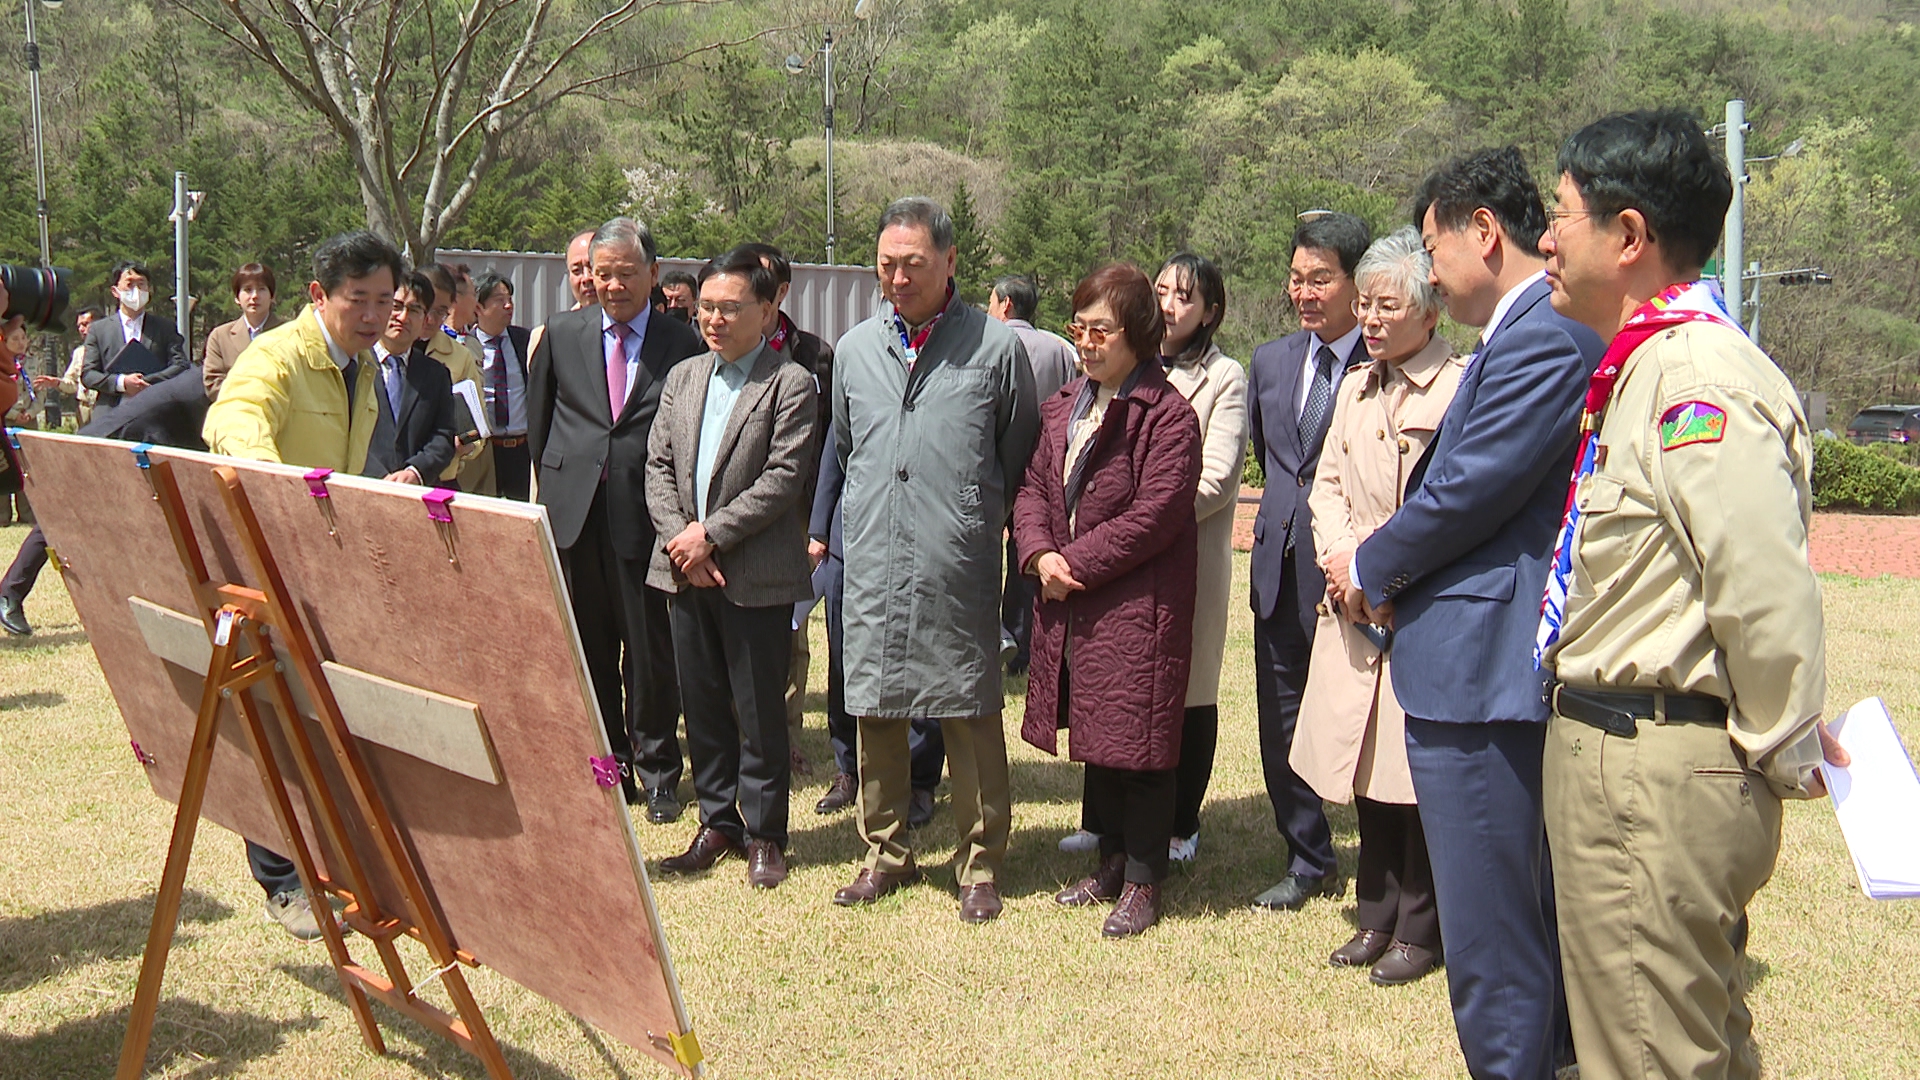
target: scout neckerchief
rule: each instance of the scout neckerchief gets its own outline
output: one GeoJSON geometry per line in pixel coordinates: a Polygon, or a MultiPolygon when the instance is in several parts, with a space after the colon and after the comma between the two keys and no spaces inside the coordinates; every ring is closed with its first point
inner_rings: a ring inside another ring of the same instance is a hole
{"type": "Polygon", "coordinates": [[[893,310],[892,319],[895,329],[905,353],[905,359],[910,373],[916,362],[920,351],[952,302],[955,292],[954,282],[950,278],[946,290],[946,300],[941,309],[915,334],[909,335],[908,328],[897,309],[893,310]]]}
{"type": "Polygon", "coordinates": [[[1590,379],[1580,424],[1580,444],[1562,523],[1557,537],[1543,601],[1534,654],[1535,669],[1541,668],[1546,652],[1559,640],[1572,573],[1571,560],[1574,539],[1581,516],[1576,496],[1582,481],[1596,471],[1601,421],[1624,363],[1637,348],[1660,330],[1690,322],[1718,323],[1739,332],[1714,287],[1701,280],[1673,284],[1635,311],[1612,340],[1590,379]]]}
{"type": "Polygon", "coordinates": [[[783,352],[786,344],[796,329],[792,321],[785,313],[780,312],[777,330],[767,341],[768,347],[777,352],[783,352]]]}

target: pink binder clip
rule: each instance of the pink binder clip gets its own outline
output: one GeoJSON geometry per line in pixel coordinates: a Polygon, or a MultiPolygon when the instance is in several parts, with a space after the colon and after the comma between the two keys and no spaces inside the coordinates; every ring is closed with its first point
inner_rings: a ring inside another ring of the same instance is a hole
{"type": "Polygon", "coordinates": [[[456,551],[453,536],[453,519],[450,507],[456,493],[452,489],[436,488],[426,493],[421,497],[426,506],[429,518],[434,522],[445,546],[450,563],[457,563],[456,551]]]}
{"type": "Polygon", "coordinates": [[[153,756],[145,751],[137,740],[129,740],[136,760],[143,766],[150,767],[154,765],[156,760],[153,756]]]}
{"type": "Polygon", "coordinates": [[[316,468],[304,474],[304,479],[308,487],[309,495],[317,499],[328,499],[330,494],[326,486],[326,481],[332,474],[333,470],[326,468],[316,468]]]}
{"type": "Polygon", "coordinates": [[[602,788],[611,788],[620,783],[621,765],[613,755],[589,757],[589,761],[595,781],[602,788]]]}

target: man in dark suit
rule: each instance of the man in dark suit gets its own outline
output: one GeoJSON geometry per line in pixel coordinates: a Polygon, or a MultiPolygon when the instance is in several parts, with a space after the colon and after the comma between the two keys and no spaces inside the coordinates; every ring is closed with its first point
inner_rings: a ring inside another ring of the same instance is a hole
{"type": "Polygon", "coordinates": [[[1326,212],[1298,225],[1293,239],[1288,292],[1303,329],[1255,350],[1250,361],[1248,390],[1253,448],[1265,471],[1266,485],[1254,527],[1251,573],[1257,707],[1263,769],[1278,828],[1287,842],[1289,858],[1284,878],[1254,899],[1255,906],[1277,910],[1295,910],[1316,896],[1342,893],[1330,831],[1319,795],[1290,768],[1289,757],[1325,583],[1314,549],[1308,498],[1333,409],[1334,393],[1349,365],[1367,360],[1353,304],[1358,295],[1352,272],[1371,241],[1367,224],[1352,215],[1326,212]]]}
{"type": "Polygon", "coordinates": [[[1402,507],[1358,548],[1348,567],[1331,567],[1347,615],[1395,626],[1393,688],[1407,715],[1408,758],[1430,854],[1456,1028],[1470,1072],[1477,1079],[1548,1080],[1564,1042],[1564,1010],[1543,819],[1542,764],[1548,710],[1532,653],[1554,538],[1565,505],[1584,391],[1604,346],[1595,332],[1554,312],[1538,246],[1547,224],[1542,200],[1522,156],[1512,147],[1477,153],[1442,166],[1423,183],[1414,216],[1433,259],[1432,277],[1456,322],[1487,328],[1424,460],[1415,466],[1402,507]]]}
{"type": "Polygon", "coordinates": [[[713,352],[676,366],[667,377],[649,442],[647,505],[664,546],[653,554],[648,583],[671,594],[670,611],[701,825],[686,853],[662,860],[661,870],[674,873],[704,871],[728,851],[745,855],[750,885],[772,889],[785,880],[791,777],[783,688],[788,674],[794,605],[812,596],[806,549],[806,489],[819,417],[812,374],[771,346],[761,330],[777,307],[778,282],[758,251],[743,245],[708,263],[701,273],[697,317],[713,352]]]}
{"type": "Polygon", "coordinates": [[[475,279],[473,288],[476,305],[476,334],[482,350],[481,360],[497,490],[499,496],[527,502],[531,494],[531,455],[528,438],[528,383],[529,329],[513,324],[514,307],[512,281],[490,269],[475,279]]]}
{"type": "Polygon", "coordinates": [[[629,802],[638,802],[637,782],[646,788],[649,819],[659,824],[676,820],[681,809],[675,791],[684,767],[676,732],[679,708],[665,594],[644,584],[657,539],[643,496],[647,442],[665,374],[677,362],[706,350],[692,327],[671,318],[652,318],[648,298],[658,273],[654,240],[642,224],[622,216],[599,227],[590,246],[598,304],[551,317],[530,365],[527,398],[528,439],[539,473],[540,500],[548,509],[593,683],[615,755],[629,767],[624,782],[629,802]]]}
{"type": "Polygon", "coordinates": [[[172,324],[160,318],[150,317],[147,309],[152,296],[149,274],[143,265],[126,260],[115,266],[110,276],[109,290],[117,302],[112,315],[93,321],[83,342],[81,385],[97,393],[96,422],[102,412],[111,413],[150,388],[186,372],[191,365],[184,339],[172,324]],[[131,358],[121,356],[130,342],[139,342],[147,354],[142,365],[131,364],[131,358]]]}
{"type": "Polygon", "coordinates": [[[379,415],[371,436],[363,475],[412,484],[433,484],[452,459],[456,423],[450,376],[446,367],[427,356],[420,341],[436,329],[429,326],[427,315],[435,300],[435,290],[426,276],[415,270],[404,277],[395,295],[393,314],[382,337],[371,350],[379,367],[379,415]]]}

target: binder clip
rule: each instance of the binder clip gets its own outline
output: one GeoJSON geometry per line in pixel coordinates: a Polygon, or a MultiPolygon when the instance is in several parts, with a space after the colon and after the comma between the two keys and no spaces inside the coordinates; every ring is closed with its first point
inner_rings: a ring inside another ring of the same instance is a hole
{"type": "Polygon", "coordinates": [[[595,782],[603,788],[611,788],[619,784],[622,771],[621,763],[613,755],[589,757],[589,762],[595,782]]]}
{"type": "Polygon", "coordinates": [[[315,500],[327,524],[329,538],[337,538],[335,517],[326,483],[334,470],[326,468],[316,468],[305,473],[303,478],[308,488],[308,495],[315,500]]]}
{"type": "Polygon", "coordinates": [[[159,493],[152,476],[152,464],[148,453],[155,448],[152,443],[139,443],[130,448],[137,465],[148,482],[154,500],[159,501],[159,493]]]}
{"type": "Polygon", "coordinates": [[[453,519],[450,507],[456,493],[450,489],[436,488],[424,494],[422,499],[426,506],[429,518],[434,522],[445,547],[450,564],[457,564],[457,558],[453,535],[453,519]]]}

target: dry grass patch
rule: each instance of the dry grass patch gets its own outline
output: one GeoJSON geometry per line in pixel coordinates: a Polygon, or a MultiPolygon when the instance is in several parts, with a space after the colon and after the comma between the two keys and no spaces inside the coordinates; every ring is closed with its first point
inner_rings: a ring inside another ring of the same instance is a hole
{"type": "MultiPolygon", "coordinates": [[[[1259,767],[1251,684],[1249,614],[1237,608],[1229,647],[1219,756],[1196,867],[1172,879],[1169,920],[1136,942],[1101,941],[1098,913],[1056,909],[1049,893],[1086,870],[1089,858],[1060,855],[1054,841],[1077,824],[1079,770],[1011,740],[1016,808],[1005,918],[982,928],[959,923],[944,860],[953,841],[946,799],[919,839],[932,881],[863,912],[837,909],[828,901],[862,852],[847,813],[825,819],[810,812],[832,771],[815,693],[804,747],[817,770],[794,794],[793,877],[772,895],[751,892],[736,861],[701,879],[654,884],[690,1008],[716,1077],[1168,1077],[1449,1077],[1463,1074],[1440,977],[1397,991],[1371,987],[1360,973],[1329,970],[1324,957],[1351,933],[1352,897],[1285,916],[1251,911],[1246,902],[1283,870],[1259,767]]],[[[107,1077],[116,1059],[172,813],[149,789],[56,574],[28,602],[36,637],[0,640],[0,1026],[0,1078],[107,1077]]],[[[364,1049],[319,946],[300,946],[266,923],[237,838],[213,826],[201,831],[151,1059],[154,1075],[173,1077],[482,1077],[466,1055],[380,1008],[392,1056],[377,1059],[364,1049]]],[[[1780,870],[1753,910],[1754,1014],[1770,1074],[1778,1076],[1920,1076],[1920,907],[1862,899],[1828,805],[1789,812],[1780,870]]],[[[1920,746],[1920,581],[1828,578],[1830,701],[1839,708],[1873,691],[1888,697],[1910,746],[1920,746]]],[[[657,1067],[505,980],[482,970],[472,983],[520,1078],[649,1077],[657,1067]]],[[[691,817],[672,827],[638,826],[649,860],[679,851],[695,829],[691,817]]],[[[1350,810],[1335,811],[1335,839],[1350,874],[1356,836],[1350,810]]],[[[25,530],[0,531],[0,562],[10,557],[25,530]]],[[[1008,731],[1018,729],[1019,683],[1009,687],[1008,731]]],[[[824,681],[824,643],[816,641],[815,689],[824,681]]]]}

